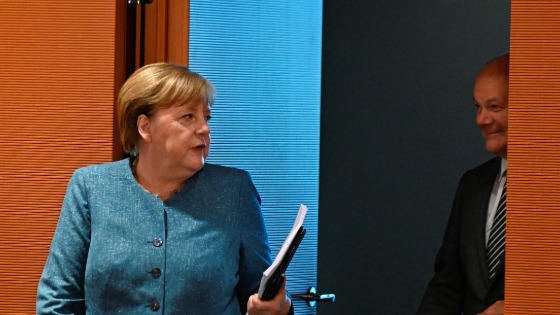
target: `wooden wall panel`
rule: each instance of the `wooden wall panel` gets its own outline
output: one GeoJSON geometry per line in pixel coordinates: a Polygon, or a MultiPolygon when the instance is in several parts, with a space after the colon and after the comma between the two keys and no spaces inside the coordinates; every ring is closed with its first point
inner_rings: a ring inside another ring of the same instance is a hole
{"type": "MultiPolygon", "coordinates": [[[[158,62],[169,62],[184,65],[188,65],[188,50],[189,14],[190,4],[189,0],[159,0],[145,6],[146,11],[145,16],[145,36],[144,57],[143,64],[148,64],[158,62]]],[[[139,9],[137,15],[138,26],[137,35],[140,36],[140,26],[141,12],[139,9]]],[[[139,50],[140,51],[139,43],[137,43],[137,60],[141,63],[139,50]]]]}
{"type": "Polygon", "coordinates": [[[36,286],[46,258],[68,180],[75,168],[90,164],[111,161],[113,152],[113,114],[115,87],[115,42],[116,4],[113,0],[83,1],[50,0],[46,1],[29,0],[25,1],[0,1],[0,266],[0,314],[33,314],[35,309],[36,286]]]}
{"type": "Polygon", "coordinates": [[[509,113],[507,248],[506,269],[506,314],[557,314],[560,309],[560,2],[556,0],[541,1],[535,0],[512,0],[511,24],[511,51],[509,113]]]}

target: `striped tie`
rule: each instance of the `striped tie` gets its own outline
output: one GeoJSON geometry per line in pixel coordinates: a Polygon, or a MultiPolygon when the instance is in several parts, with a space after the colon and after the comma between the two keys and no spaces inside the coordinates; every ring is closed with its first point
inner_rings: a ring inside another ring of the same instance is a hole
{"type": "Polygon", "coordinates": [[[503,189],[496,212],[490,234],[487,247],[487,257],[489,272],[489,276],[490,280],[493,279],[496,274],[496,269],[501,262],[505,248],[506,213],[506,198],[507,182],[505,179],[503,189]]]}

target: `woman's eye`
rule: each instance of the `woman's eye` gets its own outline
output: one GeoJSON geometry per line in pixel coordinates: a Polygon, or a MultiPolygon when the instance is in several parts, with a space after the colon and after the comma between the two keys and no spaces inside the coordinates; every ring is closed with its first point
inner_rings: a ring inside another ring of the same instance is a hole
{"type": "Polygon", "coordinates": [[[184,115],[180,118],[189,119],[193,118],[193,114],[187,114],[185,115],[184,115]]]}
{"type": "Polygon", "coordinates": [[[207,122],[211,120],[212,116],[209,115],[205,117],[205,119],[207,122]]]}

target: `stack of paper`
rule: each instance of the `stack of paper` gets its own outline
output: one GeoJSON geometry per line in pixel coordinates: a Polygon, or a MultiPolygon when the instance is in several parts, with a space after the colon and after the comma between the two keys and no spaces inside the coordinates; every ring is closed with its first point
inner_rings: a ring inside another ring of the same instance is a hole
{"type": "Polygon", "coordinates": [[[305,234],[306,230],[302,225],[307,212],[307,208],[305,205],[301,204],[293,226],[271,266],[263,272],[263,277],[262,277],[258,293],[259,297],[263,300],[271,300],[276,295],[284,280],[285,276],[285,272],[303,237],[305,234]]]}

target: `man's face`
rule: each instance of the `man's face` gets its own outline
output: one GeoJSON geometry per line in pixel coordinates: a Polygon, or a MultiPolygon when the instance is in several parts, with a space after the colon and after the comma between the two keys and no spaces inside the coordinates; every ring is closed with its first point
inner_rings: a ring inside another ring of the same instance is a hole
{"type": "Polygon", "coordinates": [[[474,100],[477,111],[476,122],[481,131],[486,143],[486,150],[507,160],[507,145],[508,123],[508,82],[505,75],[493,74],[482,74],[477,78],[474,88],[474,100]]]}

